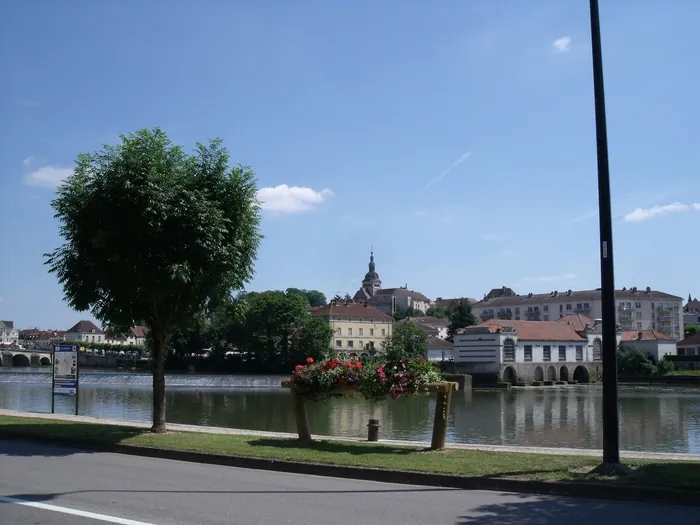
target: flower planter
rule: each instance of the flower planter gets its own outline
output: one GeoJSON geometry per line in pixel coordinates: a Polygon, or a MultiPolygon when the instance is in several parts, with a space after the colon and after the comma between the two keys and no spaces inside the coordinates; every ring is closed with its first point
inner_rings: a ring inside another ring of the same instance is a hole
{"type": "MultiPolygon", "coordinates": [[[[410,394],[437,393],[437,399],[431,445],[430,450],[443,450],[446,442],[447,426],[452,392],[459,391],[459,384],[455,382],[437,382],[428,384],[422,389],[410,394]]],[[[291,389],[292,394],[297,430],[300,441],[310,442],[312,438],[308,420],[304,395],[296,389],[291,381],[287,380],[281,383],[282,387],[291,389]]],[[[361,394],[357,385],[343,385],[333,389],[333,395],[342,396],[352,396],[361,394]]]]}

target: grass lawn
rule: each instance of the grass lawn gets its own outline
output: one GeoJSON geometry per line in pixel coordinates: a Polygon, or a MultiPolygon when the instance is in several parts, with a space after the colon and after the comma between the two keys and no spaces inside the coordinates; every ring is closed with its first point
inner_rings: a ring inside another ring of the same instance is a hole
{"type": "Polygon", "coordinates": [[[0,416],[0,432],[19,437],[59,438],[107,445],[120,444],[281,460],[338,465],[489,477],[557,481],[598,482],[700,490],[700,463],[632,461],[626,462],[634,471],[634,475],[623,478],[604,478],[588,473],[601,461],[596,458],[573,456],[457,450],[451,449],[440,452],[430,452],[415,448],[359,443],[320,441],[307,445],[288,439],[183,432],[155,435],[141,429],[129,427],[9,416],[0,416]]]}
{"type": "Polygon", "coordinates": [[[700,376],[700,370],[675,370],[670,372],[666,375],[677,376],[700,376]]]}

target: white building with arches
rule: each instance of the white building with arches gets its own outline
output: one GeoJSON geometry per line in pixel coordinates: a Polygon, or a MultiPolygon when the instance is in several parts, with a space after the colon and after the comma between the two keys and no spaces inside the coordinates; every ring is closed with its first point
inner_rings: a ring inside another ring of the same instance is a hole
{"type": "Polygon", "coordinates": [[[571,316],[571,319],[563,318],[553,322],[535,321],[489,320],[477,326],[469,327],[454,337],[454,359],[466,373],[473,375],[497,375],[500,381],[511,383],[558,382],[599,380],[602,376],[602,326],[582,316],[571,316]]]}

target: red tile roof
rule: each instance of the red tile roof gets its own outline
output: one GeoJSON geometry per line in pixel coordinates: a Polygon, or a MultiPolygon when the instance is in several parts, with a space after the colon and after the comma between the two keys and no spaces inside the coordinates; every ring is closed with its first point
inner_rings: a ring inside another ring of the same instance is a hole
{"type": "Polygon", "coordinates": [[[595,321],[591,318],[578,313],[567,315],[556,320],[553,322],[562,323],[566,323],[572,325],[576,331],[583,331],[587,324],[591,329],[594,325],[595,321]]]}
{"type": "Polygon", "coordinates": [[[621,333],[621,341],[628,342],[640,340],[641,341],[667,341],[671,342],[676,340],[674,338],[666,335],[655,330],[628,330],[621,333]]]}
{"type": "Polygon", "coordinates": [[[143,326],[135,326],[130,329],[136,338],[145,338],[147,334],[147,328],[143,326]]]}
{"type": "Polygon", "coordinates": [[[388,321],[393,320],[391,316],[371,306],[365,304],[352,302],[340,302],[328,304],[309,313],[314,316],[335,316],[371,318],[384,321],[388,321]]]}
{"type": "Polygon", "coordinates": [[[493,319],[484,322],[477,326],[488,327],[490,332],[494,333],[498,330],[502,330],[506,327],[511,327],[517,331],[519,340],[538,341],[587,341],[587,338],[582,337],[571,324],[548,321],[533,321],[493,320],[493,319]]]}

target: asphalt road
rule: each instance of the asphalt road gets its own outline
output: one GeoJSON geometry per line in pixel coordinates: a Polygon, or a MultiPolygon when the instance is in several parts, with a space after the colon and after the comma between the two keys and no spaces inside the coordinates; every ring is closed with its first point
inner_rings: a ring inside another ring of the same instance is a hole
{"type": "Polygon", "coordinates": [[[650,505],[642,503],[620,503],[397,485],[222,467],[104,453],[88,453],[66,448],[0,440],[0,525],[86,525],[112,523],[127,525],[279,525],[408,525],[412,524],[451,525],[576,525],[700,523],[700,509],[650,505]]]}

